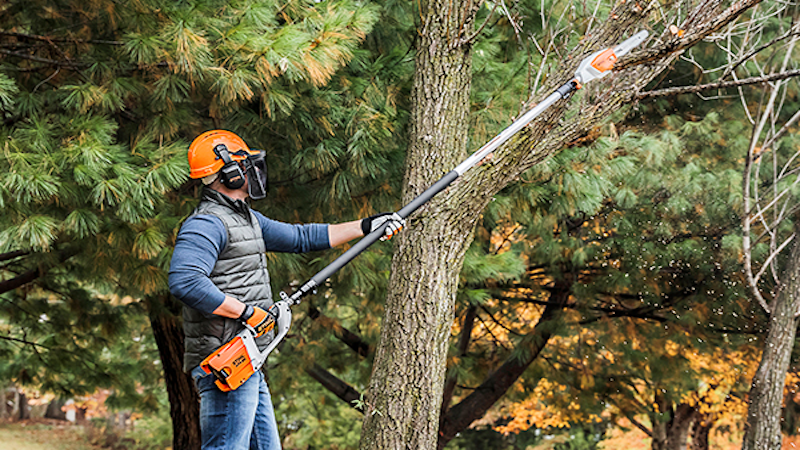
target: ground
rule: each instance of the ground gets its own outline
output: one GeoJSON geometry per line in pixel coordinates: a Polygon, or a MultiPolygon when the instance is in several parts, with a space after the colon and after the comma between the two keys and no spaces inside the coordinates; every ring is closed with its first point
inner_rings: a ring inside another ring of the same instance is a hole
{"type": "Polygon", "coordinates": [[[0,450],[98,450],[101,448],[91,445],[85,437],[82,427],[57,421],[41,420],[18,422],[0,422],[0,450]]]}

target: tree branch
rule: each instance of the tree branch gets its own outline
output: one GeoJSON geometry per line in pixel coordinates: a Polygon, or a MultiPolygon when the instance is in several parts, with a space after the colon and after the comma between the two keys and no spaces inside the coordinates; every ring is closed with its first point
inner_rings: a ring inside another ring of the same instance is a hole
{"type": "Polygon", "coordinates": [[[17,258],[18,257],[26,255],[30,252],[27,251],[19,250],[10,252],[0,254],[0,261],[5,261],[17,258]]]}
{"type": "Polygon", "coordinates": [[[725,71],[721,77],[723,79],[733,72],[736,68],[755,55],[765,49],[784,39],[798,35],[800,33],[791,30],[783,35],[779,36],[751,51],[729,67],[725,71]]]}
{"type": "Polygon", "coordinates": [[[7,336],[0,335],[0,339],[14,342],[32,346],[35,347],[41,347],[45,349],[50,350],[50,347],[34,342],[23,339],[15,338],[7,336]]]}
{"type": "Polygon", "coordinates": [[[782,80],[793,77],[800,76],[800,70],[792,70],[780,73],[748,78],[734,81],[727,81],[691,86],[687,86],[670,88],[648,91],[636,94],[635,99],[638,100],[690,93],[695,93],[706,90],[714,89],[718,89],[763,83],[782,80]]]}
{"type": "Polygon", "coordinates": [[[75,63],[64,61],[55,60],[43,58],[31,55],[28,55],[7,50],[0,49],[0,53],[16,57],[33,61],[61,67],[66,67],[74,69],[76,67],[75,63]]]}
{"type": "Polygon", "coordinates": [[[42,265],[33,268],[10,279],[6,280],[0,281],[0,294],[7,292],[25,285],[43,276],[53,267],[63,262],[78,253],[78,246],[72,246],[74,247],[60,251],[58,255],[57,261],[50,264],[42,265]]]}
{"type": "Polygon", "coordinates": [[[308,315],[310,318],[318,323],[324,328],[332,332],[337,338],[343,342],[360,356],[365,357],[372,353],[372,347],[359,336],[341,325],[336,321],[322,314],[317,308],[310,305],[308,315]]]}
{"type": "Polygon", "coordinates": [[[363,411],[357,408],[354,402],[362,398],[362,394],[360,393],[351,386],[314,362],[312,366],[305,368],[306,373],[339,398],[358,411],[363,413],[363,411]]]}
{"type": "Polygon", "coordinates": [[[27,271],[13,278],[0,282],[0,294],[16,289],[37,279],[45,274],[47,270],[43,270],[38,267],[27,271]]]}
{"type": "Polygon", "coordinates": [[[46,36],[4,31],[0,31],[0,35],[15,37],[25,39],[35,40],[49,42],[58,42],[81,43],[99,44],[108,45],[115,45],[120,46],[126,43],[122,41],[102,40],[87,40],[64,38],[54,38],[46,36]]]}
{"type": "MultiPolygon", "coordinates": [[[[763,0],[740,0],[732,5],[720,14],[705,22],[701,22],[695,29],[687,29],[681,37],[677,36],[660,46],[635,52],[620,59],[615,66],[614,70],[622,70],[637,65],[660,60],[669,55],[686,49],[696,44],[709,35],[732,22],[748,9],[760,3],[763,0]]],[[[689,18],[684,24],[687,28],[695,24],[690,23],[693,18],[689,18]]],[[[705,5],[701,5],[694,11],[699,14],[699,9],[708,9],[705,5]]],[[[714,13],[709,10],[702,13],[714,13]]]]}
{"type": "Polygon", "coordinates": [[[633,417],[628,415],[629,414],[625,414],[626,418],[635,426],[645,433],[648,437],[652,437],[652,431],[645,426],[640,422],[633,417]]]}

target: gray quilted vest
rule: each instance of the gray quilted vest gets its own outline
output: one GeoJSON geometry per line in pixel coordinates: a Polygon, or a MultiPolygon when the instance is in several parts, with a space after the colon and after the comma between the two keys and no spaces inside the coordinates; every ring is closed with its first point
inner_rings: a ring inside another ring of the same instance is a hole
{"type": "MultiPolygon", "coordinates": [[[[245,303],[266,309],[273,304],[269,275],[266,265],[265,245],[258,221],[244,201],[232,199],[212,189],[204,188],[201,201],[192,215],[212,215],[221,219],[227,231],[227,245],[222,249],[210,276],[211,281],[224,293],[245,303]]],[[[183,319],[185,338],[184,371],[190,371],[199,365],[205,358],[231,339],[244,328],[238,320],[208,314],[184,305],[183,312],[183,319]]],[[[275,332],[271,332],[257,339],[258,347],[264,349],[272,339],[275,332]]]]}

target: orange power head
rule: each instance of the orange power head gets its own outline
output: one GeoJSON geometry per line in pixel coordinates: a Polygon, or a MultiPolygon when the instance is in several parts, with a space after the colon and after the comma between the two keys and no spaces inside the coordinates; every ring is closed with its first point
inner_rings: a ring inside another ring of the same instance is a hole
{"type": "Polygon", "coordinates": [[[255,325],[246,324],[244,329],[232,339],[202,361],[200,368],[207,374],[213,374],[217,379],[215,383],[221,391],[228,392],[236,389],[243,384],[256,372],[261,369],[271,351],[275,349],[286,335],[291,324],[292,315],[289,301],[282,300],[269,307],[267,312],[261,310],[260,319],[255,325]],[[256,343],[256,337],[277,327],[277,334],[262,351],[256,343]]]}
{"type": "Polygon", "coordinates": [[[223,392],[228,392],[236,389],[251,377],[255,372],[250,354],[242,336],[239,335],[210,355],[200,364],[201,368],[207,373],[214,374],[217,379],[215,383],[223,392]]]}

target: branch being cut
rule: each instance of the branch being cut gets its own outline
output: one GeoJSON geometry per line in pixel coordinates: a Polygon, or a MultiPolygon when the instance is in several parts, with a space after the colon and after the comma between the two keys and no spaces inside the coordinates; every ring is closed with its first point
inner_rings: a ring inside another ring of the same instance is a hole
{"type": "MultiPolygon", "coordinates": [[[[635,52],[620,59],[615,65],[614,70],[622,70],[633,66],[661,60],[671,54],[682,51],[693,46],[712,33],[733,22],[745,11],[760,3],[763,0],[740,0],[718,15],[713,16],[713,11],[706,11],[712,15],[708,20],[699,20],[699,24],[695,28],[686,29],[684,34],[673,38],[662,45],[655,47],[635,52]]],[[[707,10],[713,8],[696,8],[696,11],[707,10]]],[[[692,23],[695,18],[689,18],[686,23],[692,23]]]]}

